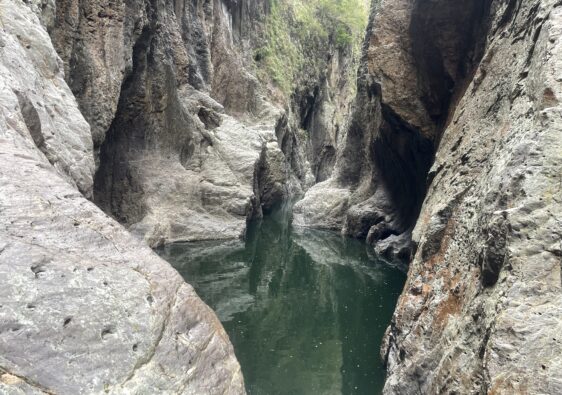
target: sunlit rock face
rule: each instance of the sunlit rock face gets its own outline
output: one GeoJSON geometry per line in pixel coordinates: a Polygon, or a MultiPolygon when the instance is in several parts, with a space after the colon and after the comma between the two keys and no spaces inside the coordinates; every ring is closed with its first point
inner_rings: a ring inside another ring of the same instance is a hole
{"type": "Polygon", "coordinates": [[[228,337],[214,314],[169,264],[159,258],[86,198],[93,194],[94,156],[90,129],[63,77],[63,67],[39,18],[33,11],[40,12],[41,7],[28,7],[21,1],[1,0],[0,8],[0,284],[0,393],[17,394],[55,393],[60,394],[110,393],[117,394],[145,391],[157,393],[220,393],[241,394],[245,392],[241,372],[228,337]]]}

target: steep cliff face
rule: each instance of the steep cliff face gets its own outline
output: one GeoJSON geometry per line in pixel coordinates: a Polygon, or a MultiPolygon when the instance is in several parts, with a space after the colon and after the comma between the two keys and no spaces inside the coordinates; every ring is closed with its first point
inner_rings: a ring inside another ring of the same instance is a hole
{"type": "Polygon", "coordinates": [[[374,1],[358,79],[358,91],[353,112],[339,154],[337,170],[330,180],[316,186],[296,208],[296,223],[305,226],[333,228],[357,238],[367,238],[379,252],[391,258],[408,259],[410,252],[408,240],[426,192],[426,178],[448,114],[450,104],[464,87],[467,78],[481,56],[487,9],[485,1],[473,2],[459,10],[456,3],[446,2],[419,3],[408,1],[388,3],[374,1]],[[332,199],[322,199],[328,190],[332,199]]]}
{"type": "MultiPolygon", "coordinates": [[[[87,199],[95,203],[153,246],[166,242],[237,237],[245,232],[246,221],[297,195],[331,172],[337,136],[355,84],[346,67],[356,61],[347,29],[342,29],[337,43],[332,31],[315,42],[316,33],[290,37],[307,56],[307,63],[299,63],[299,71],[308,70],[288,89],[270,74],[256,53],[275,37],[259,35],[270,30],[273,10],[269,1],[145,1],[3,0],[0,4],[1,30],[2,146],[6,160],[0,168],[3,188],[0,197],[4,233],[0,241],[1,267],[7,279],[1,292],[2,336],[0,391],[75,393],[107,392],[112,393],[132,392],[148,388],[167,393],[244,393],[243,380],[229,340],[212,312],[165,262],[161,261],[87,199]]],[[[289,6],[288,19],[295,15],[289,6]]]]}
{"type": "Polygon", "coordinates": [[[245,393],[242,376],[227,335],[213,312],[204,304],[171,266],[159,258],[88,200],[93,188],[94,156],[90,129],[63,77],[63,66],[34,10],[47,24],[49,7],[36,7],[40,2],[27,6],[20,0],[1,0],[0,9],[0,237],[0,393],[47,393],[52,394],[109,393],[119,394],[150,390],[159,393],[245,393]]]}
{"type": "Polygon", "coordinates": [[[219,0],[187,2],[179,1],[87,2],[64,0],[57,3],[56,17],[51,36],[65,63],[66,77],[85,117],[91,125],[98,166],[95,183],[94,198],[97,204],[153,246],[172,241],[232,238],[243,235],[248,220],[295,196],[301,195],[316,179],[326,178],[333,166],[337,132],[352,94],[338,95],[342,89],[349,93],[354,83],[343,67],[354,59],[347,42],[340,52],[333,50],[329,62],[322,59],[324,47],[315,48],[321,66],[315,65],[315,72],[302,79],[305,93],[294,92],[291,85],[283,92],[283,85],[263,64],[266,60],[261,47],[271,44],[272,37],[266,34],[274,22],[269,1],[227,2],[219,0]],[[310,89],[314,92],[311,100],[307,96],[310,89]]]}
{"type": "Polygon", "coordinates": [[[410,263],[408,281],[385,339],[382,355],[388,367],[387,393],[562,393],[561,215],[562,95],[562,7],[557,0],[386,0],[374,1],[360,64],[355,101],[349,120],[345,119],[353,92],[354,47],[343,19],[323,19],[333,30],[317,24],[326,2],[311,2],[300,8],[289,2],[200,0],[151,1],[0,0],[0,123],[2,163],[0,269],[4,274],[1,313],[0,391],[106,392],[121,393],[147,387],[174,393],[241,393],[245,389],[229,341],[214,315],[172,269],[89,202],[88,197],[152,246],[167,242],[238,237],[245,231],[247,221],[308,190],[293,212],[295,225],[334,229],[369,241],[380,254],[410,263]]]}
{"type": "MultiPolygon", "coordinates": [[[[233,50],[232,21],[226,5],[220,1],[202,2],[151,2],[115,3],[70,1],[57,3],[57,20],[51,35],[67,66],[67,79],[93,129],[94,145],[100,151],[95,186],[95,202],[153,245],[166,241],[238,237],[244,232],[246,219],[257,210],[253,188],[255,166],[263,150],[280,151],[275,142],[274,125],[280,111],[266,103],[256,91],[258,83],[245,69],[233,50]],[[256,116],[255,121],[244,124],[227,115],[227,111],[233,114],[243,113],[256,116]],[[211,94],[222,101],[225,107],[211,98],[211,94]]],[[[286,173],[273,175],[284,182],[286,173]]],[[[284,188],[280,183],[269,188],[284,188]]],[[[281,163],[277,168],[285,171],[281,163]]]]}
{"type": "Polygon", "coordinates": [[[272,2],[272,8],[263,23],[263,38],[254,38],[256,48],[255,57],[258,77],[267,84],[269,97],[283,101],[283,94],[287,96],[284,101],[288,102],[287,121],[278,124],[278,134],[281,130],[284,135],[297,135],[304,150],[304,155],[310,166],[304,187],[326,180],[331,174],[335,165],[336,153],[355,92],[356,69],[367,20],[367,6],[363,0],[348,0],[329,2],[317,0],[306,2],[272,2]],[[274,81],[281,91],[270,85],[274,81]]]}
{"type": "Polygon", "coordinates": [[[562,11],[559,3],[552,1],[493,1],[490,5],[484,54],[473,75],[451,109],[430,175],[431,184],[414,232],[414,240],[418,247],[410,268],[409,277],[388,335],[388,347],[385,351],[390,375],[385,389],[390,393],[408,393],[419,390],[431,393],[446,391],[504,393],[558,393],[562,391],[561,292],[561,213],[560,188],[562,133],[561,83],[562,11]]]}
{"type": "Polygon", "coordinates": [[[313,187],[295,208],[295,222],[300,225],[333,228],[354,236],[368,239],[381,254],[411,262],[407,281],[382,351],[389,370],[386,393],[557,393],[561,391],[560,292],[560,186],[561,109],[560,104],[560,4],[554,1],[480,1],[467,3],[451,1],[381,1],[374,4],[361,64],[355,109],[332,178],[313,187]]]}

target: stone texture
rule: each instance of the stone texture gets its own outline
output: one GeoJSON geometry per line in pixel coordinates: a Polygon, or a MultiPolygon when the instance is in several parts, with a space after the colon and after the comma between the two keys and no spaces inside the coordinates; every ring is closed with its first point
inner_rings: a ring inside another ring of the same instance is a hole
{"type": "Polygon", "coordinates": [[[76,107],[76,102],[63,79],[62,63],[53,49],[47,33],[36,20],[34,15],[23,6],[15,7],[5,0],[2,4],[2,37],[0,41],[0,49],[3,61],[0,67],[1,88],[9,106],[15,106],[21,109],[19,118],[5,120],[26,130],[25,135],[37,148],[62,177],[76,187],[87,197],[91,197],[94,169],[91,138],[88,125],[76,107]]]}
{"type": "Polygon", "coordinates": [[[385,393],[492,393],[496,394],[535,393],[554,394],[562,392],[562,344],[560,340],[562,311],[560,198],[562,109],[557,98],[561,95],[561,43],[562,14],[559,3],[548,1],[491,1],[485,40],[485,52],[475,71],[454,102],[430,174],[431,185],[413,235],[417,250],[409,271],[408,280],[387,336],[387,347],[382,348],[389,370],[385,393]]]}
{"type": "MultiPolygon", "coordinates": [[[[474,2],[461,9],[453,2],[434,2],[424,3],[405,0],[374,2],[360,66],[355,104],[337,155],[336,169],[329,184],[349,190],[348,209],[340,212],[337,220],[331,222],[344,224],[335,228],[350,236],[364,238],[370,234],[369,242],[392,259],[400,257],[402,261],[410,247],[406,237],[396,237],[411,234],[426,191],[426,179],[447,113],[450,102],[455,92],[463,86],[464,80],[481,54],[481,33],[485,19],[486,8],[483,1],[474,2]],[[397,238],[400,242],[385,240],[389,237],[397,238]]],[[[296,209],[297,223],[307,226],[324,226],[321,211],[314,215],[305,214],[299,204],[296,209]]],[[[312,193],[303,203],[314,206],[312,193]]]]}
{"type": "Polygon", "coordinates": [[[1,0],[0,5],[0,174],[0,292],[0,392],[10,394],[55,393],[59,394],[112,393],[116,394],[149,392],[198,394],[205,393],[245,393],[242,376],[227,335],[214,314],[172,268],[84,197],[92,191],[94,161],[90,130],[63,78],[61,63],[36,15],[21,0],[1,0]]]}
{"type": "MultiPolygon", "coordinates": [[[[100,148],[100,165],[95,184],[95,202],[153,246],[166,242],[229,238],[243,236],[247,219],[262,212],[260,204],[267,204],[268,197],[254,192],[254,178],[262,151],[278,151],[275,132],[276,121],[284,114],[266,102],[256,91],[258,81],[243,68],[242,59],[234,51],[230,15],[222,2],[194,4],[157,2],[146,7],[117,7],[108,19],[98,19],[99,14],[109,12],[103,2],[95,2],[89,5],[69,1],[58,8],[59,21],[52,37],[65,56],[69,74],[68,79],[87,119],[93,119],[94,140],[100,148]],[[109,39],[118,41],[120,46],[112,47],[115,56],[101,48],[109,39]],[[66,23],[69,15],[74,16],[75,33],[66,23]],[[97,29],[82,29],[86,21],[97,29]],[[88,15],[102,8],[91,20],[88,15]]],[[[285,168],[285,157],[269,155],[275,167],[285,168]]],[[[285,193],[272,198],[284,199],[285,193]]]]}
{"type": "Polygon", "coordinates": [[[149,385],[157,392],[188,393],[243,392],[242,379],[230,345],[216,318],[172,269],[84,198],[94,196],[97,203],[153,246],[170,241],[237,237],[244,232],[247,218],[258,217],[318,182],[294,208],[294,225],[326,228],[369,241],[377,252],[391,260],[411,260],[408,279],[381,352],[389,370],[385,393],[561,393],[562,389],[561,256],[561,152],[562,10],[556,0],[498,0],[465,2],[448,0],[381,0],[374,3],[358,77],[356,99],[348,122],[340,119],[349,104],[338,89],[348,83],[339,76],[346,60],[331,56],[326,73],[304,84],[284,110],[269,103],[259,82],[248,70],[255,24],[267,13],[267,2],[177,1],[56,1],[42,0],[0,0],[0,104],[1,114],[0,271],[4,272],[0,311],[0,390],[9,393],[135,392],[149,385]],[[54,53],[45,28],[63,60],[54,53]],[[72,93],[63,80],[63,67],[72,93]],[[78,110],[73,93],[90,128],[78,110]]]}
{"type": "Polygon", "coordinates": [[[389,371],[385,393],[559,393],[561,389],[561,318],[560,201],[561,110],[559,102],[561,83],[560,59],[561,15],[559,2],[549,0],[472,2],[440,1],[381,1],[374,4],[361,64],[355,110],[347,127],[332,179],[312,187],[294,209],[296,225],[333,228],[355,237],[366,237],[378,253],[411,262],[407,282],[381,352],[389,371]]]}
{"type": "Polygon", "coordinates": [[[266,83],[255,78],[254,51],[260,44],[269,9],[268,3],[260,0],[241,2],[219,1],[172,2],[135,0],[127,2],[61,0],[57,2],[56,20],[51,32],[54,44],[64,61],[67,80],[85,117],[91,125],[98,170],[95,185],[95,203],[153,246],[169,242],[240,237],[244,233],[246,221],[288,200],[302,195],[314,182],[326,179],[331,173],[353,87],[349,66],[353,63],[350,49],[318,48],[310,63],[327,66],[303,76],[293,96],[280,98],[268,94],[266,83]]]}
{"type": "MultiPolygon", "coordinates": [[[[153,246],[167,242],[241,237],[244,233],[247,219],[261,215],[263,207],[280,203],[292,193],[302,193],[300,175],[291,175],[291,165],[281,151],[277,141],[276,128],[285,112],[268,103],[260,92],[258,80],[249,73],[233,41],[243,27],[233,23],[230,6],[220,1],[185,3],[154,2],[149,4],[139,0],[130,4],[97,2],[60,1],[57,10],[57,22],[51,36],[65,62],[68,81],[86,118],[91,124],[99,167],[95,184],[95,200],[97,204],[153,246]],[[260,174],[263,167],[278,169],[271,185],[266,185],[269,179],[260,174]]],[[[298,143],[293,156],[302,170],[302,149],[298,143]]],[[[245,20],[244,28],[255,21],[245,20]]]]}

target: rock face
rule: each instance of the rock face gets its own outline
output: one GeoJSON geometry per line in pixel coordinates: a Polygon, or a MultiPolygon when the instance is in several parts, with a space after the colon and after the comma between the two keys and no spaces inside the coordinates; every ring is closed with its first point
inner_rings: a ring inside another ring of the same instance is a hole
{"type": "Polygon", "coordinates": [[[295,225],[335,229],[353,237],[367,239],[382,256],[410,262],[408,280],[381,350],[389,372],[385,393],[562,393],[562,279],[561,182],[562,167],[562,8],[558,0],[375,0],[365,40],[352,116],[344,123],[351,84],[342,70],[351,63],[345,51],[330,49],[327,59],[316,62],[314,49],[310,71],[288,98],[277,95],[252,68],[265,54],[258,47],[273,6],[269,1],[156,1],[0,0],[0,153],[3,159],[0,168],[0,271],[4,280],[0,292],[0,391],[53,393],[130,392],[149,386],[159,393],[243,393],[242,377],[227,338],[215,316],[173,270],[88,201],[88,197],[152,246],[174,241],[239,237],[247,222],[313,186],[294,209],[295,225]]]}
{"type": "Polygon", "coordinates": [[[341,230],[344,234],[359,238],[367,238],[379,252],[391,258],[409,259],[410,249],[407,236],[413,228],[426,192],[426,179],[443,126],[447,120],[448,109],[454,93],[462,87],[482,52],[482,33],[486,8],[482,1],[474,2],[458,11],[453,3],[420,4],[411,1],[387,2],[374,2],[359,73],[358,90],[354,109],[339,152],[337,168],[330,180],[315,186],[296,208],[296,223],[303,226],[322,227],[341,230]],[[326,190],[341,190],[332,197],[330,203],[314,197],[326,195],[326,190]],[[325,212],[325,204],[337,207],[336,211],[325,212]]]}
{"type": "Polygon", "coordinates": [[[385,393],[558,393],[562,391],[561,292],[561,215],[560,186],[562,133],[561,83],[562,11],[559,2],[546,0],[524,1],[392,1],[383,0],[374,4],[360,71],[356,106],[332,178],[311,188],[295,209],[296,224],[332,228],[357,237],[366,237],[381,254],[410,261],[408,280],[385,340],[382,355],[389,369],[385,393]]]}
{"type": "Polygon", "coordinates": [[[31,10],[40,12],[41,8],[28,7],[20,0],[0,0],[0,7],[0,172],[0,328],[0,392],[10,394],[30,393],[69,394],[94,393],[136,393],[143,391],[162,393],[245,393],[242,376],[227,335],[215,315],[169,265],[136,240],[86,198],[93,189],[94,158],[90,129],[63,77],[62,64],[38,18],[31,10]]]}
{"type": "Polygon", "coordinates": [[[243,379],[228,338],[215,316],[171,268],[93,204],[91,200],[151,246],[182,240],[236,238],[244,234],[247,220],[263,215],[331,174],[341,128],[354,85],[347,70],[354,60],[349,44],[330,45],[328,57],[316,40],[309,61],[311,71],[299,79],[298,90],[283,96],[274,92],[266,99],[271,77],[256,73],[254,52],[260,44],[272,10],[270,1],[156,1],[0,0],[0,94],[1,113],[0,220],[0,268],[3,278],[0,302],[0,393],[135,393],[142,390],[170,393],[244,393],[243,379]]]}
{"type": "Polygon", "coordinates": [[[296,94],[294,101],[265,99],[266,87],[250,72],[255,65],[253,55],[267,20],[270,4],[264,1],[232,2],[218,0],[187,2],[143,1],[121,2],[62,0],[57,2],[56,17],[51,33],[55,46],[64,61],[67,80],[92,131],[98,167],[95,180],[94,199],[99,206],[153,246],[176,241],[237,238],[245,233],[247,219],[259,217],[273,207],[302,194],[315,180],[324,178],[332,171],[337,131],[350,97],[336,94],[342,91],[349,92],[352,82],[343,71],[349,56],[332,56],[329,69],[311,77],[308,86],[317,87],[311,103],[300,105],[308,91],[296,94]],[[309,129],[314,136],[309,139],[303,131],[309,129]]]}
{"type": "MultiPolygon", "coordinates": [[[[260,213],[261,207],[255,203],[261,198],[254,195],[254,173],[262,151],[279,151],[274,130],[281,112],[265,102],[256,92],[258,81],[245,70],[232,48],[232,28],[228,13],[221,2],[179,3],[138,1],[128,5],[99,2],[81,3],[76,0],[58,3],[57,20],[52,36],[67,65],[67,79],[92,127],[95,147],[99,150],[99,165],[95,185],[95,200],[99,206],[140,235],[151,245],[180,240],[196,240],[239,237],[243,234],[247,218],[260,213]],[[225,111],[254,113],[256,121],[243,123],[227,115],[225,111]],[[210,98],[210,94],[221,99],[227,108],[210,98]]],[[[283,182],[267,188],[281,188],[286,176],[283,162],[273,166],[284,173],[275,176],[283,182]]],[[[280,200],[289,192],[280,190],[280,200]]],[[[285,158],[270,154],[276,161],[285,158]]]]}
{"type": "Polygon", "coordinates": [[[494,2],[490,6],[484,56],[451,110],[430,176],[432,182],[414,232],[414,240],[418,247],[409,272],[409,279],[397,308],[388,339],[387,357],[389,372],[386,393],[410,393],[417,390],[430,393],[443,391],[504,393],[560,393],[562,389],[562,340],[561,223],[560,176],[562,169],[562,107],[558,101],[562,94],[561,76],[562,70],[562,8],[554,1],[494,2]]]}

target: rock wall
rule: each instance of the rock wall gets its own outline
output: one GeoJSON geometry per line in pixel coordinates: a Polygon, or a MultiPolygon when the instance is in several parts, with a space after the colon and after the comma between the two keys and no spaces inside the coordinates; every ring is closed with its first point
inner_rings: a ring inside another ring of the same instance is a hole
{"type": "Polygon", "coordinates": [[[561,60],[562,6],[557,0],[479,0],[467,3],[455,0],[381,0],[373,3],[357,83],[357,93],[350,119],[345,122],[350,84],[343,69],[351,63],[345,52],[330,50],[328,58],[319,62],[321,71],[304,77],[289,98],[273,91],[254,72],[255,50],[271,9],[269,1],[230,2],[218,0],[162,1],[0,0],[0,83],[1,215],[0,268],[3,272],[0,369],[1,391],[81,393],[103,391],[121,393],[148,386],[173,393],[243,392],[242,377],[227,338],[214,315],[174,271],[85,198],[90,198],[152,246],[173,241],[238,237],[245,232],[246,222],[317,183],[295,207],[294,224],[340,230],[344,234],[368,240],[380,254],[410,263],[408,279],[381,352],[388,367],[387,393],[562,393],[561,287],[562,253],[561,236],[561,60]],[[53,50],[46,29],[62,59],[53,50]],[[100,359],[92,362],[92,348],[100,359]]]}
{"type": "Polygon", "coordinates": [[[408,260],[411,250],[408,241],[426,193],[426,178],[447,117],[450,104],[464,87],[466,80],[481,56],[487,8],[484,1],[474,2],[459,10],[455,2],[418,3],[406,0],[389,4],[383,1],[373,3],[358,79],[358,90],[353,111],[338,154],[337,170],[329,180],[314,187],[296,209],[296,224],[341,230],[343,234],[365,239],[374,244],[377,251],[391,259],[408,260]],[[331,199],[321,199],[330,190],[331,199]]]}
{"type": "MultiPolygon", "coordinates": [[[[51,35],[65,62],[68,81],[86,118],[91,123],[99,164],[95,184],[95,202],[154,246],[164,242],[238,237],[243,234],[247,218],[260,211],[253,189],[255,166],[263,150],[276,150],[274,128],[280,111],[267,104],[257,92],[258,81],[247,72],[233,48],[232,21],[226,5],[220,1],[184,2],[94,2],[62,1],[57,4],[57,19],[51,35]],[[242,123],[227,114],[254,114],[260,121],[242,123]],[[226,107],[211,98],[211,94],[222,101],[226,107]]],[[[276,177],[283,179],[284,173],[276,177]]]]}
{"type": "Polygon", "coordinates": [[[430,175],[431,184],[413,235],[418,249],[412,261],[406,286],[387,337],[388,345],[385,351],[389,372],[386,393],[436,392],[525,393],[560,393],[562,389],[562,344],[560,337],[562,327],[561,230],[560,216],[562,209],[560,176],[562,169],[562,108],[559,102],[561,95],[562,8],[559,2],[547,1],[491,1],[484,54],[473,75],[451,109],[430,175]]]}
{"type": "Polygon", "coordinates": [[[94,201],[107,212],[153,246],[176,241],[237,238],[244,235],[247,220],[260,216],[275,206],[303,193],[311,184],[329,174],[333,166],[337,132],[349,99],[337,94],[342,89],[349,90],[352,82],[343,71],[347,57],[333,57],[330,70],[306,77],[310,86],[322,85],[315,94],[322,95],[300,113],[300,93],[294,99],[284,96],[267,96],[268,76],[259,81],[255,76],[254,51],[261,42],[260,33],[268,22],[269,1],[234,2],[211,0],[187,2],[144,1],[121,2],[61,0],[57,2],[55,23],[50,31],[55,45],[65,64],[66,78],[86,119],[91,125],[98,168],[95,181],[94,201]],[[302,130],[307,128],[316,132],[310,137],[302,130]]]}
{"type": "Polygon", "coordinates": [[[382,1],[374,3],[361,64],[355,108],[338,157],[334,176],[310,189],[295,209],[296,225],[331,228],[372,242],[376,250],[390,258],[410,262],[408,280],[381,353],[389,369],[385,393],[559,393],[561,389],[561,280],[560,171],[561,121],[560,92],[561,3],[547,0],[458,2],[454,1],[382,1]]]}
{"type": "Polygon", "coordinates": [[[227,336],[213,314],[167,264],[157,258],[87,199],[91,200],[151,246],[182,240],[233,238],[244,234],[247,220],[261,216],[330,174],[341,122],[348,105],[353,83],[346,70],[352,52],[331,48],[327,61],[319,45],[310,61],[316,71],[301,78],[298,92],[286,96],[273,94],[268,76],[258,81],[253,55],[271,10],[269,1],[232,2],[217,0],[190,1],[148,1],[2,0],[0,10],[1,26],[2,150],[6,158],[0,169],[3,234],[0,240],[0,268],[7,279],[1,292],[1,313],[0,392],[94,393],[103,391],[111,393],[133,392],[148,388],[165,393],[244,393],[242,377],[227,336]]]}
{"type": "Polygon", "coordinates": [[[90,129],[63,77],[63,65],[38,17],[31,10],[37,11],[43,22],[49,19],[33,2],[29,7],[19,0],[0,0],[0,272],[0,393],[15,394],[28,393],[32,394],[135,393],[142,391],[195,394],[208,393],[244,394],[242,374],[227,336],[215,315],[173,269],[87,199],[93,190],[94,156],[90,129]]]}

